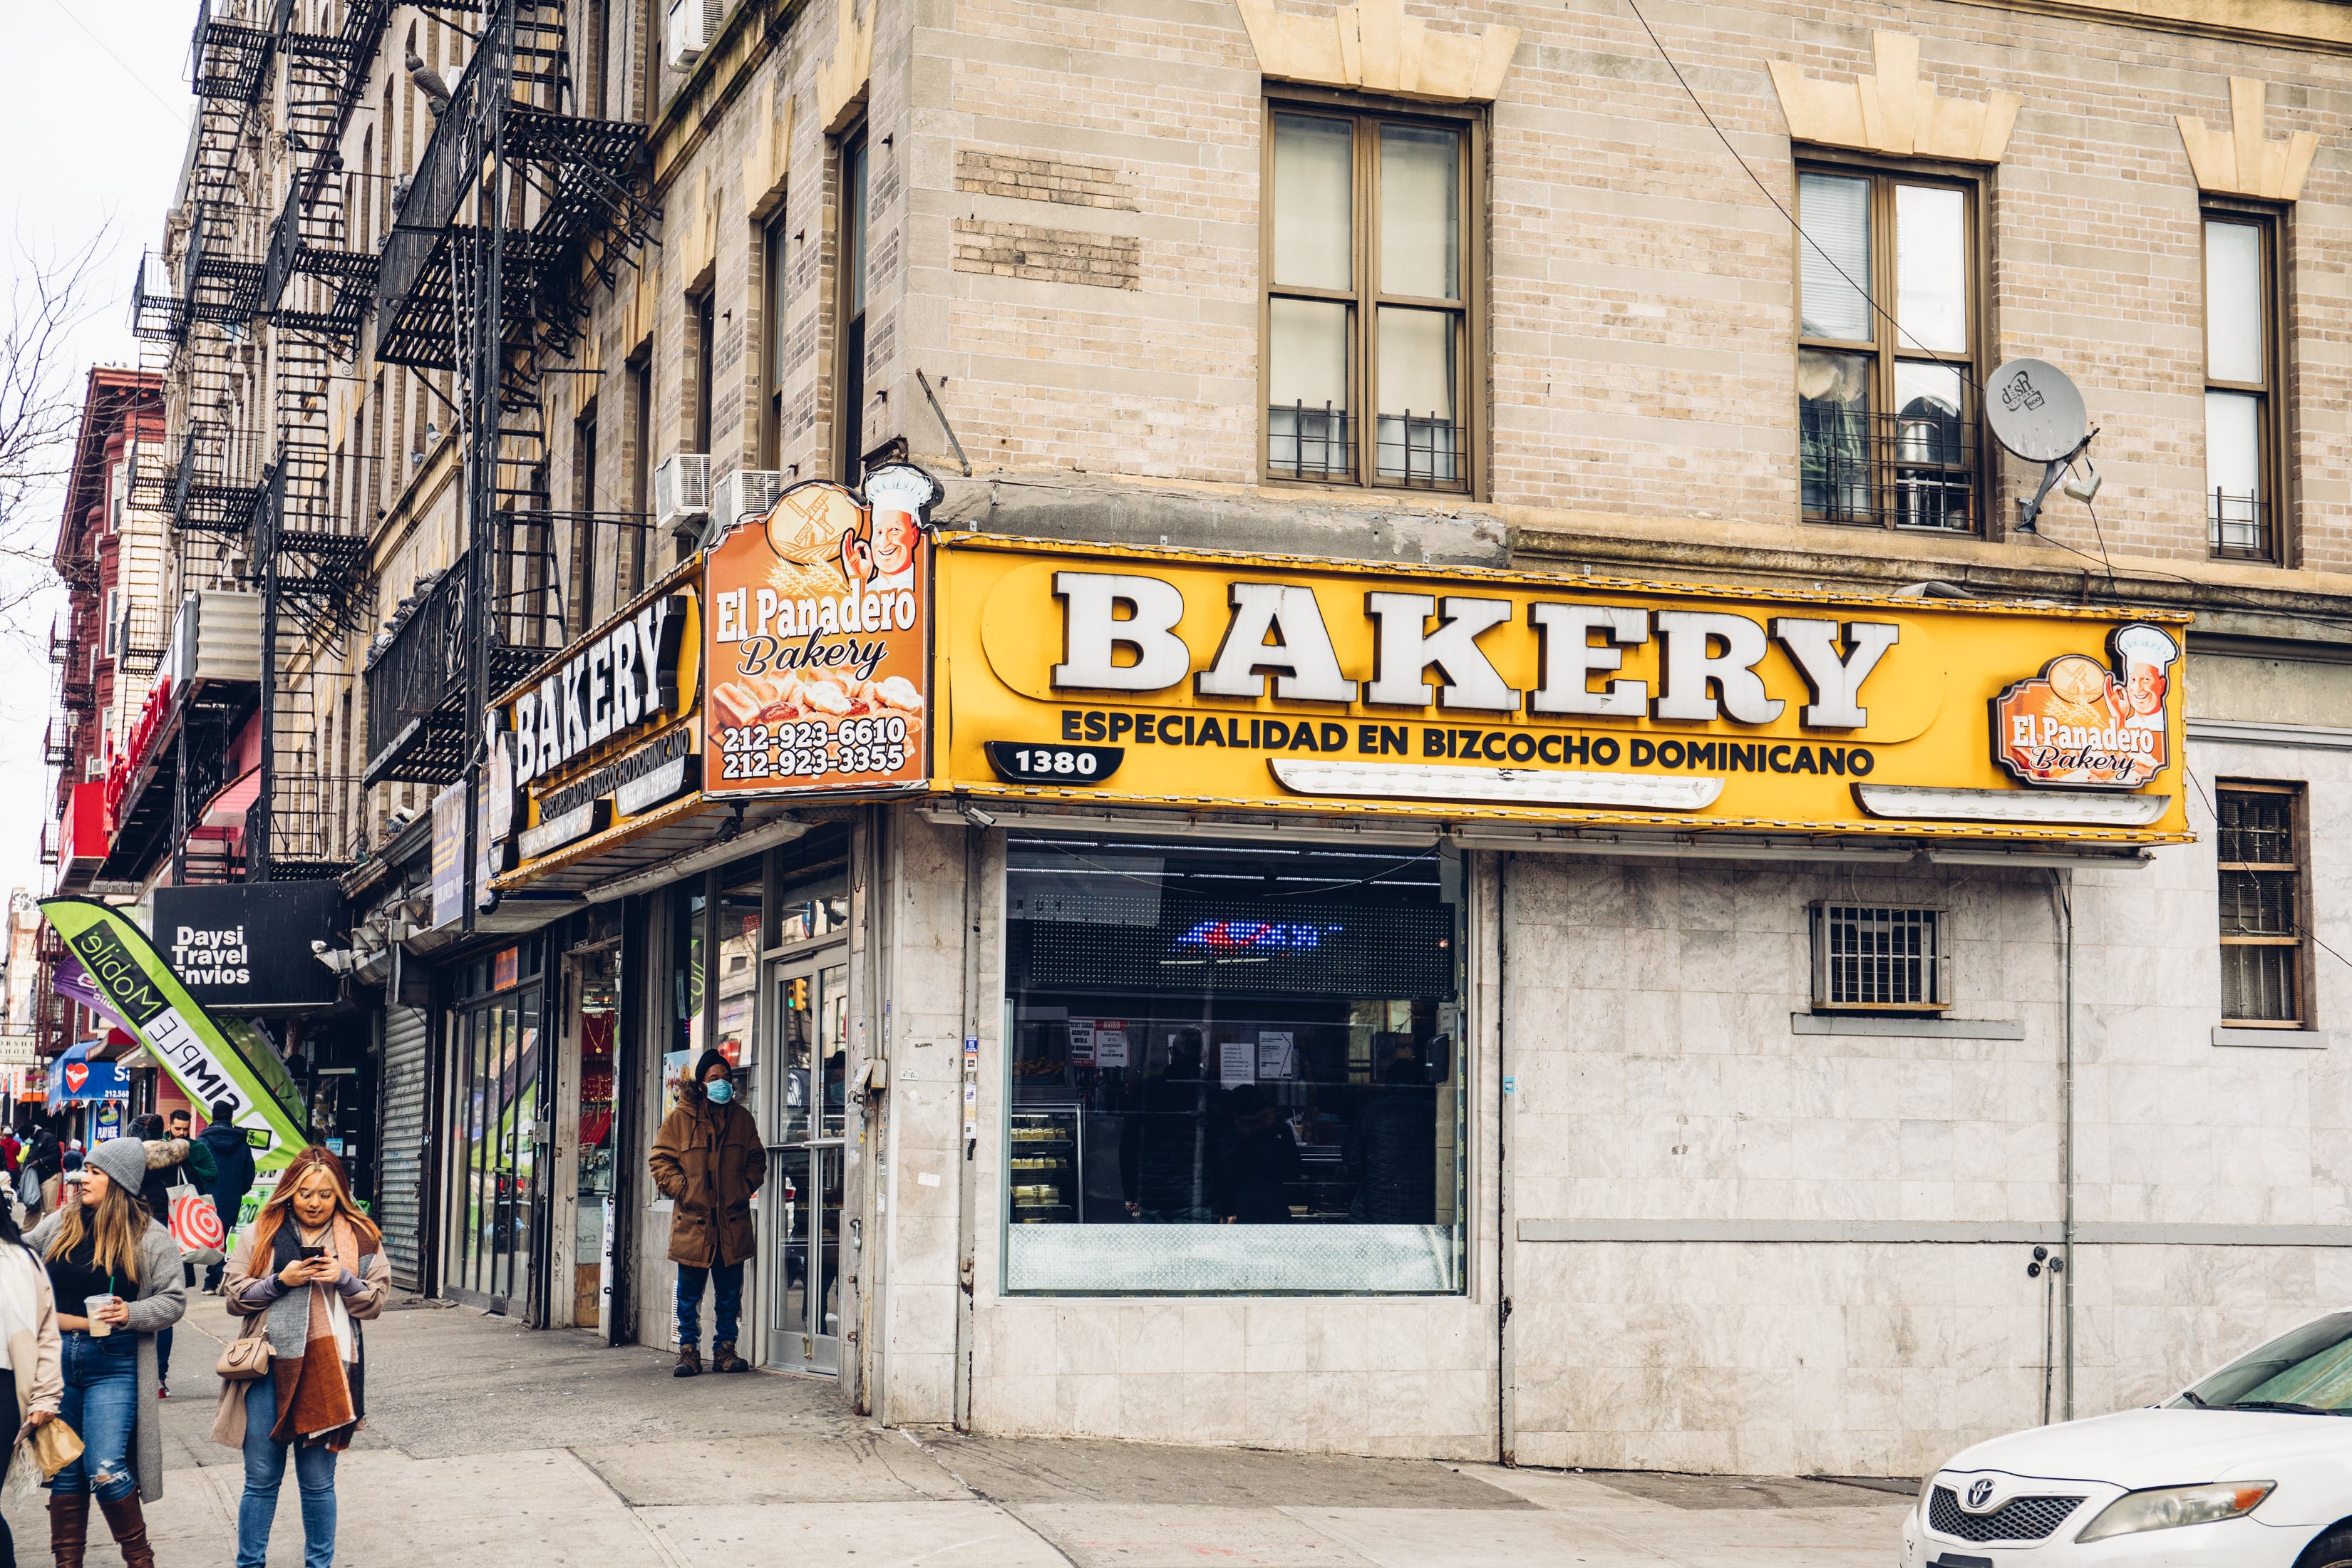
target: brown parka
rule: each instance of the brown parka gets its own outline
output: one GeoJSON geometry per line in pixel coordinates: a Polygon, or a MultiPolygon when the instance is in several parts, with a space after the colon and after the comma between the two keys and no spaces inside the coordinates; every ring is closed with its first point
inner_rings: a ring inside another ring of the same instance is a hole
{"type": "Polygon", "coordinates": [[[681,1085],[679,1104],[660,1125],[649,1156],[649,1171],[656,1190],[674,1203],[667,1257],[674,1262],[704,1268],[744,1262],[755,1254],[755,1233],[750,1212],[750,1196],[760,1188],[766,1172],[766,1153],[751,1113],[739,1101],[722,1107],[711,1105],[698,1082],[681,1085]]]}

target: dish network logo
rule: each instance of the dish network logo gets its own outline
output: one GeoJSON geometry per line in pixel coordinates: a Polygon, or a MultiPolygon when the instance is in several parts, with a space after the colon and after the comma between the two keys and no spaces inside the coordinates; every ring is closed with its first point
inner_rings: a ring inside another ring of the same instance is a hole
{"type": "Polygon", "coordinates": [[[1314,951],[1320,946],[1324,937],[1340,933],[1345,928],[1339,925],[1220,920],[1206,920],[1194,924],[1177,938],[1177,946],[1221,953],[1314,951]]]}

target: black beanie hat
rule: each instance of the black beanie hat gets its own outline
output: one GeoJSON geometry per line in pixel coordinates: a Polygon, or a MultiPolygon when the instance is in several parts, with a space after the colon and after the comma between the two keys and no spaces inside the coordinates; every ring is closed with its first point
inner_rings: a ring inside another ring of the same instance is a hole
{"type": "Polygon", "coordinates": [[[716,1048],[708,1048],[700,1054],[695,1064],[691,1080],[698,1086],[702,1085],[711,1067],[715,1064],[731,1068],[725,1055],[716,1048]]]}

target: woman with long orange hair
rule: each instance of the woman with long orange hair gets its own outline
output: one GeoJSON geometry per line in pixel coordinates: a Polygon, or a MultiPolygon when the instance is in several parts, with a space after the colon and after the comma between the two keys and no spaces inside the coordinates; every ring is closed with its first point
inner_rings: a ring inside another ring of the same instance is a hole
{"type": "Polygon", "coordinates": [[[377,1227],[355,1206],[341,1160],[323,1147],[303,1149],[284,1170],[226,1273],[223,1290],[229,1313],[247,1320],[243,1335],[267,1337],[269,1372],[257,1380],[224,1380],[213,1440],[243,1449],[246,1482],[238,1513],[238,1568],[263,1568],[289,1447],[294,1457],[305,1536],[304,1568],[331,1568],[334,1552],[336,1455],[348,1447],[364,1415],[364,1356],[360,1323],[380,1315],[391,1278],[377,1227]]]}

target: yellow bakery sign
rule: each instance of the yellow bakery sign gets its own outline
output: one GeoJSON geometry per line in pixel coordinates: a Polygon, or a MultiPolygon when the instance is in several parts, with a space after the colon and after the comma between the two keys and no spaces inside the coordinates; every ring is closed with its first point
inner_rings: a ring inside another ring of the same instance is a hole
{"type": "Polygon", "coordinates": [[[961,534],[939,541],[935,687],[940,717],[933,787],[973,796],[1687,828],[2158,843],[2189,837],[2178,770],[2149,769],[2148,758],[2180,755],[2184,618],[1999,603],[1744,590],[1466,569],[1408,569],[1304,558],[1146,550],[961,534]],[[2065,700],[2037,701],[2030,726],[2011,709],[2053,679],[2065,700]]]}

